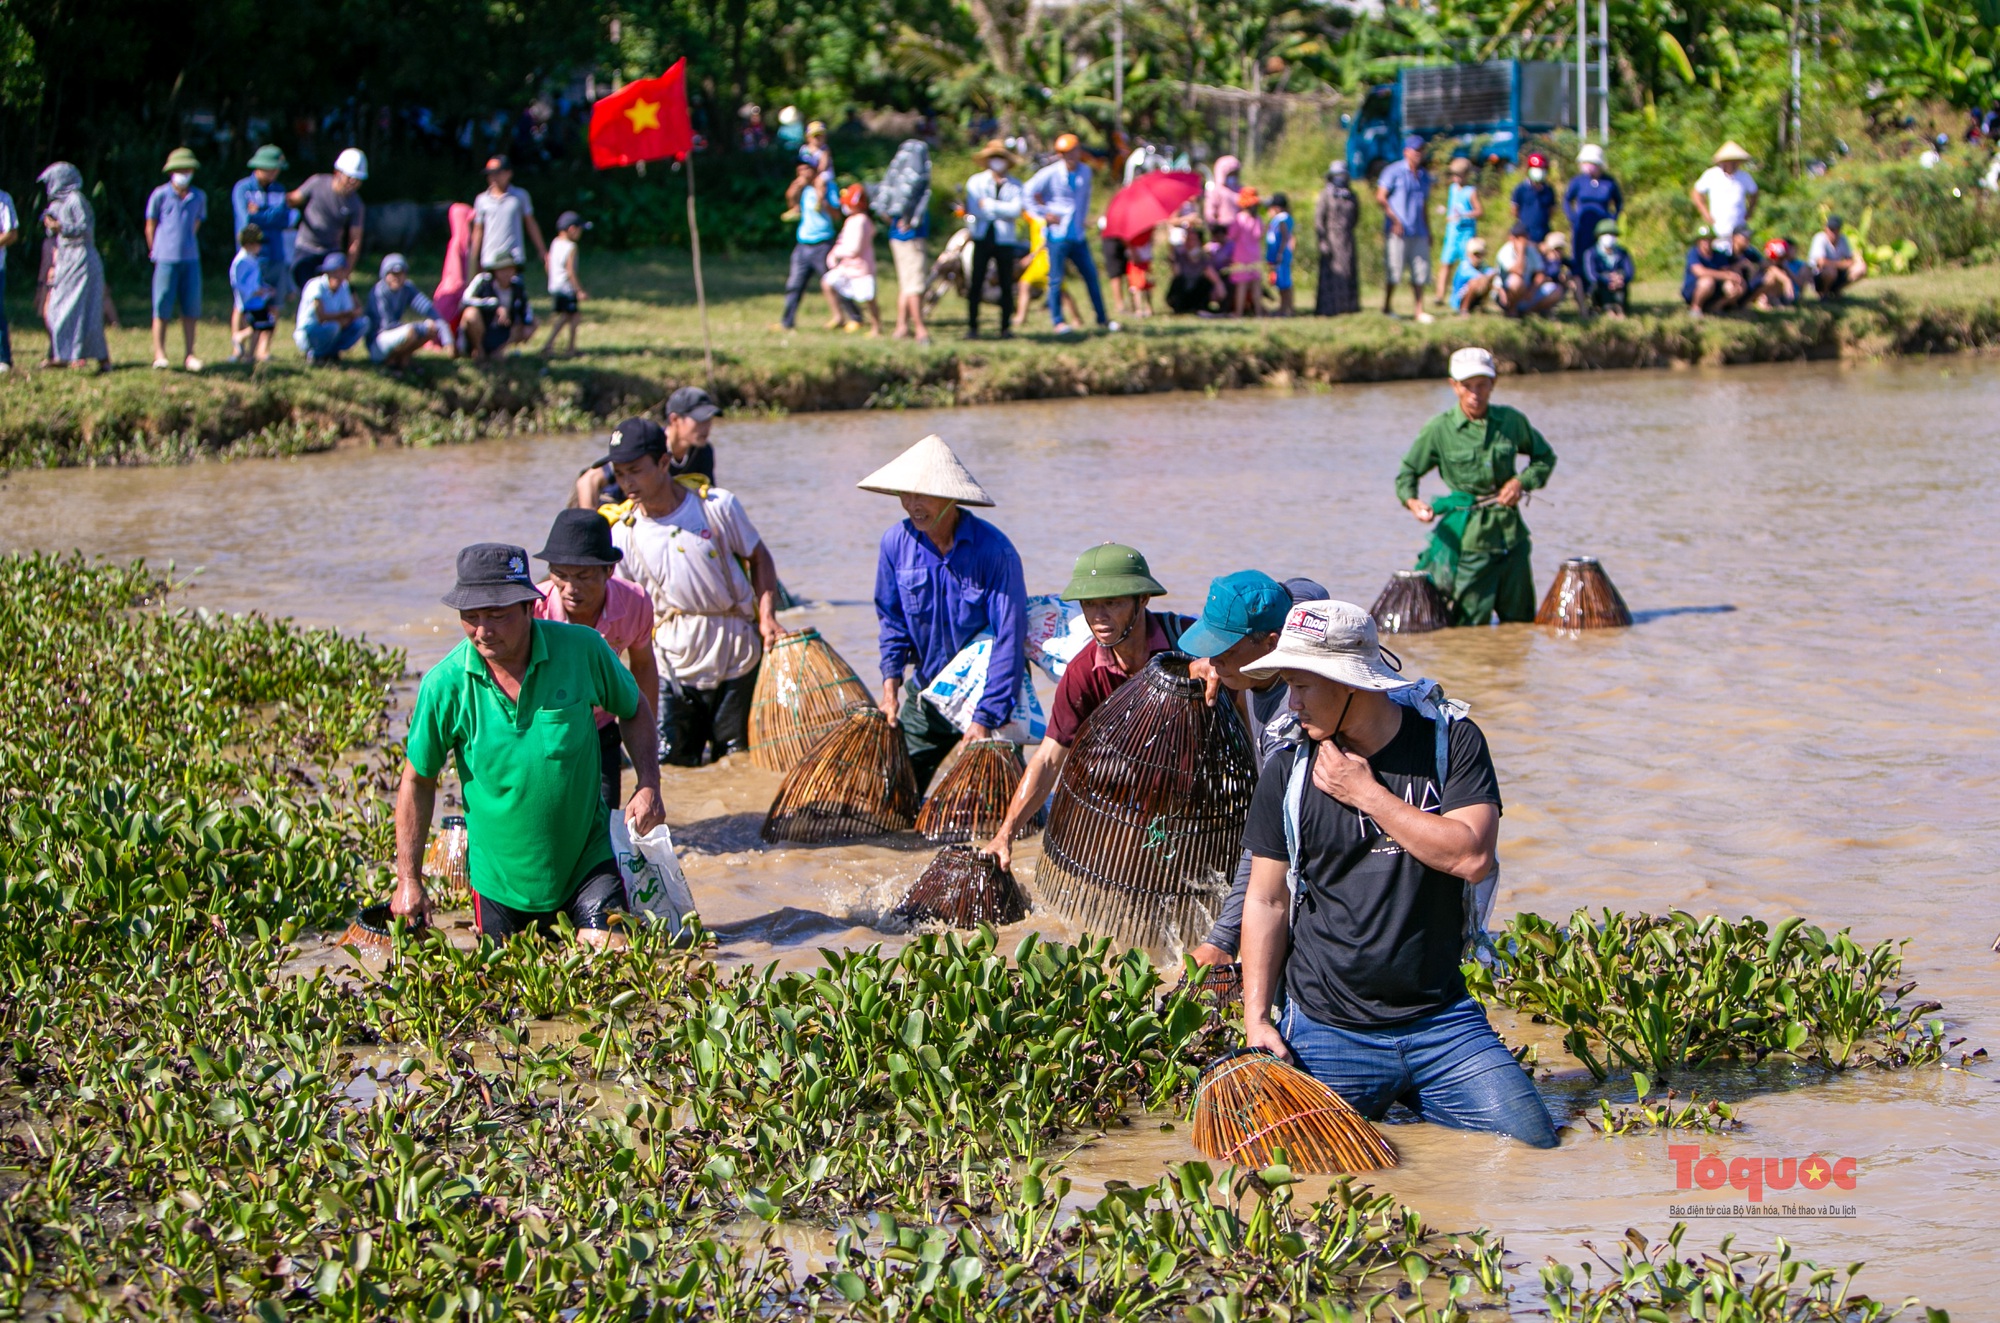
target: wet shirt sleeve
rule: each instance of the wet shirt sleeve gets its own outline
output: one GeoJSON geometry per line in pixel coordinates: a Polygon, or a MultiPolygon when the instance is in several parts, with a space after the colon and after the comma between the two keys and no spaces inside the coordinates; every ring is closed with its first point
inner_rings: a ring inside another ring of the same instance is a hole
{"type": "Polygon", "coordinates": [[[997,530],[988,530],[993,543],[983,565],[989,624],[995,638],[984,691],[974,716],[978,723],[993,729],[1005,724],[1012,715],[1022,675],[1026,668],[1025,635],[1025,578],[1018,552],[997,530]]]}

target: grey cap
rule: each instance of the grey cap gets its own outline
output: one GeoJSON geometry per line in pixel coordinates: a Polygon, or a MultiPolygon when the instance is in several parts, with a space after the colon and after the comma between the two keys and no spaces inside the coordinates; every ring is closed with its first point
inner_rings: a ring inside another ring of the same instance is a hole
{"type": "Polygon", "coordinates": [[[692,386],[684,386],[674,391],[667,402],[666,413],[670,416],[684,416],[699,422],[714,418],[720,411],[719,406],[707,390],[692,386]]]}
{"type": "Polygon", "coordinates": [[[391,273],[408,273],[407,259],[401,254],[392,252],[383,257],[378,267],[378,277],[383,277],[391,273]]]}

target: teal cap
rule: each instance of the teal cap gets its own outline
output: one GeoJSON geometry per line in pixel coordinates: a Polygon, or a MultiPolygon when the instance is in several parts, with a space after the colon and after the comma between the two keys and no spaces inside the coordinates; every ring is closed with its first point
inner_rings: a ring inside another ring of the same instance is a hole
{"type": "Polygon", "coordinates": [[[1182,636],[1177,647],[1194,657],[1211,657],[1221,654],[1249,635],[1281,632],[1293,601],[1289,591],[1270,576],[1255,570],[1243,570],[1213,580],[1201,616],[1182,636]]]}

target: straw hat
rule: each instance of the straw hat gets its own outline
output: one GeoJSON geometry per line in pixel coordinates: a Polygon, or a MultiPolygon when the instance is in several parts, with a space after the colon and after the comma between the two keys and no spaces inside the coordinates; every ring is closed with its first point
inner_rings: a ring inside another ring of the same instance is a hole
{"type": "Polygon", "coordinates": [[[962,505],[990,507],[996,502],[976,480],[940,435],[932,434],[922,439],[889,463],[876,470],[855,485],[862,490],[895,495],[909,494],[947,499],[962,505]]]}
{"type": "Polygon", "coordinates": [[[1019,165],[1019,156],[1009,148],[1003,140],[997,137],[990,140],[977,150],[974,157],[982,163],[996,156],[1004,158],[1012,165],[1019,165]]]}
{"type": "Polygon", "coordinates": [[[1745,163],[1753,159],[1751,154],[1743,147],[1733,140],[1728,140],[1712,155],[1712,163],[1717,164],[1728,162],[1745,163]]]}

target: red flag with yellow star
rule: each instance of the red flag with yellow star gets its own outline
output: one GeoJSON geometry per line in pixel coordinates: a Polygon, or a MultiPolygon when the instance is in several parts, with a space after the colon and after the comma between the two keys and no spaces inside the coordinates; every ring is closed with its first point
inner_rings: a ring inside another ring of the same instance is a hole
{"type": "Polygon", "coordinates": [[[665,158],[684,159],[692,149],[692,135],[685,88],[685,59],[677,61],[659,78],[635,81],[593,104],[589,139],[593,163],[600,170],[665,158]]]}

